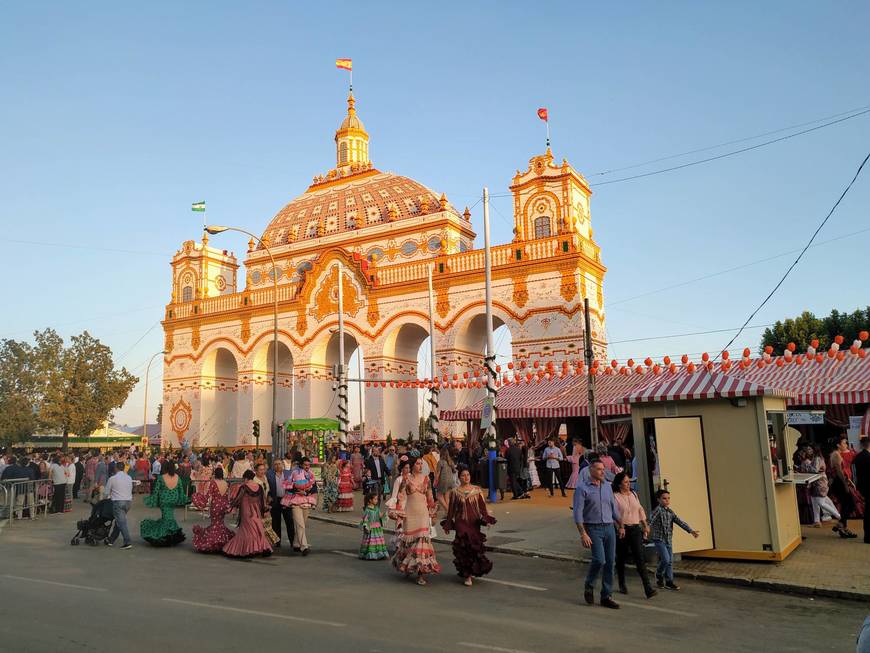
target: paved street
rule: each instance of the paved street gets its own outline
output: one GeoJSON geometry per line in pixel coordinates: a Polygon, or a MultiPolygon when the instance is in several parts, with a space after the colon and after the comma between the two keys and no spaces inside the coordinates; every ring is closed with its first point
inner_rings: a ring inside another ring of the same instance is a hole
{"type": "Polygon", "coordinates": [[[448,546],[437,547],[445,572],[422,589],[400,577],[386,563],[355,560],[358,531],[317,521],[309,523],[314,551],[308,559],[280,554],[264,560],[236,561],[194,553],[190,545],[190,526],[200,518],[193,513],[184,525],[189,540],[175,549],[153,549],[138,539],[138,522],[146,512],[137,504],[131,513],[135,543],[133,551],[69,545],[76,520],[86,508],[76,503],[74,514],[14,525],[0,533],[0,553],[5,564],[0,569],[0,651],[155,651],[237,651],[273,645],[292,650],[415,651],[599,651],[622,650],[672,651],[848,651],[854,648],[854,633],[868,611],[867,603],[787,596],[683,580],[683,591],[642,600],[636,578],[629,576],[630,593],[619,612],[578,604],[583,565],[495,553],[492,578],[468,590],[453,573],[448,546]]]}

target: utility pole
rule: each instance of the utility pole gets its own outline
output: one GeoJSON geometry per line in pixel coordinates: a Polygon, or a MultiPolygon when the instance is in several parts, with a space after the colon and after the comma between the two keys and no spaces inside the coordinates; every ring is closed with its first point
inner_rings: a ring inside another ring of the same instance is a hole
{"type": "Polygon", "coordinates": [[[592,347],[589,304],[588,298],[584,298],[584,326],[585,362],[587,369],[587,388],[588,410],[590,425],[591,441],[593,449],[598,444],[599,438],[598,433],[597,414],[595,398],[595,376],[593,372],[593,364],[594,356],[592,347]]]}
{"type": "Polygon", "coordinates": [[[483,191],[484,252],[485,278],[485,312],[486,334],[486,353],[484,361],[487,373],[486,390],[487,399],[492,405],[491,419],[486,429],[486,438],[488,450],[488,459],[489,499],[491,503],[497,501],[498,495],[495,485],[496,443],[496,415],[495,402],[496,398],[495,381],[496,376],[492,309],[490,228],[489,215],[489,196],[488,189],[484,186],[483,191]]]}
{"type": "Polygon", "coordinates": [[[341,263],[337,263],[338,279],[338,332],[339,344],[338,381],[338,405],[339,439],[340,443],[346,443],[348,431],[348,407],[347,384],[345,378],[345,354],[343,290],[343,276],[341,263]]]}
{"type": "MultiPolygon", "coordinates": [[[[430,364],[432,380],[437,376],[436,367],[436,354],[435,337],[434,314],[434,299],[432,273],[434,262],[428,268],[428,298],[429,320],[430,346],[430,364]]],[[[430,435],[436,439],[436,443],[440,441],[439,432],[439,410],[438,391],[433,383],[430,389],[429,403],[430,410],[428,418],[428,423],[430,435]]]]}

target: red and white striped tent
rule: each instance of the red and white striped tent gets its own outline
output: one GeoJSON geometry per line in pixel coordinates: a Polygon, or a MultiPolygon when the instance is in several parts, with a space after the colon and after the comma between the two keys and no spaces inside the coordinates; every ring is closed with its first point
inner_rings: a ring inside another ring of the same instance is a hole
{"type": "MultiPolygon", "coordinates": [[[[496,404],[498,418],[560,418],[588,416],[587,389],[587,375],[567,375],[561,378],[557,376],[549,380],[515,383],[502,386],[498,392],[496,404]]],[[[596,408],[599,416],[630,415],[630,407],[623,402],[623,397],[629,392],[650,382],[652,374],[600,374],[596,376],[596,408]]],[[[481,408],[479,404],[456,410],[442,411],[440,418],[447,421],[480,420],[481,408]]]]}
{"type": "Polygon", "coordinates": [[[679,368],[674,372],[666,371],[659,375],[655,375],[652,382],[625,395],[625,402],[632,403],[666,401],[769,396],[787,398],[792,397],[791,393],[769,385],[764,385],[718,371],[709,371],[703,367],[690,372],[687,368],[679,368]]]}

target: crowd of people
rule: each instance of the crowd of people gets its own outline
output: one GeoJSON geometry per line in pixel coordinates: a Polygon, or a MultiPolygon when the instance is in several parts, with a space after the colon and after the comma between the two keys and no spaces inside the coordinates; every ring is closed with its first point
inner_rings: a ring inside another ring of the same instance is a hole
{"type": "MultiPolygon", "coordinates": [[[[207,524],[193,526],[193,548],[200,553],[219,553],[231,558],[267,557],[285,541],[292,551],[306,557],[311,549],[306,528],[310,511],[345,512],[354,510],[355,491],[362,495],[360,560],[390,560],[392,568],[421,585],[442,570],[433,545],[436,523],[453,536],[453,565],[465,585],[490,572],[493,564],[487,557],[484,528],[496,522],[489,510],[485,491],[473,481],[485,452],[454,441],[442,446],[399,441],[395,443],[329,447],[318,481],[304,452],[290,450],[284,457],[270,462],[264,452],[180,451],[145,454],[134,446],[107,453],[89,452],[80,457],[59,452],[0,456],[0,479],[49,479],[51,512],[69,512],[78,497],[93,504],[104,498],[111,500],[114,527],[104,544],[128,549],[133,546],[127,520],[135,491],[145,492],[144,504],[160,511],[159,517],[140,520],[141,539],[156,547],[171,547],[185,541],[185,533],[175,518],[175,509],[190,505],[209,519],[207,524]],[[226,524],[227,515],[234,516],[234,529],[226,524]],[[388,524],[393,535],[384,534],[388,524]]],[[[595,584],[601,579],[599,602],[604,607],[619,608],[613,597],[615,572],[617,592],[628,593],[625,565],[631,557],[647,599],[662,589],[679,590],[673,575],[672,533],[675,525],[696,537],[700,534],[678,516],[670,506],[670,492],[659,490],[655,508],[647,515],[633,488],[631,451],[601,445],[590,451],[577,441],[563,445],[551,438],[536,453],[519,438],[508,438],[501,448],[514,501],[528,498],[532,490],[543,485],[549,495],[573,489],[573,515],[583,546],[590,549],[592,559],[584,585],[584,600],[594,604],[595,584]],[[643,542],[652,542],[658,555],[658,565],[652,574],[647,570],[643,542]],[[570,473],[565,481],[564,461],[570,462],[570,473]]],[[[832,529],[842,538],[854,537],[845,520],[864,504],[870,491],[870,439],[864,437],[858,454],[852,451],[845,438],[838,438],[828,456],[805,444],[794,455],[798,470],[821,475],[810,485],[812,525],[819,526],[826,518],[836,520],[832,529]]],[[[864,510],[865,542],[870,543],[870,532],[864,510]]]]}

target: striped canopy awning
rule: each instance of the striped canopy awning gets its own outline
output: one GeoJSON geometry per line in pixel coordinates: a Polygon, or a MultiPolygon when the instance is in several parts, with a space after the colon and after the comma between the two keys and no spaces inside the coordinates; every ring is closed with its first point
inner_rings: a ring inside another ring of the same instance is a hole
{"type": "MultiPolygon", "coordinates": [[[[679,366],[674,373],[666,369],[657,375],[648,370],[641,374],[600,374],[596,376],[597,412],[599,416],[630,415],[630,403],[641,401],[665,401],[681,399],[728,398],[756,396],[775,396],[785,398],[788,405],[793,406],[870,403],[870,357],[847,356],[843,361],[826,357],[821,363],[804,359],[799,365],[795,359],[781,365],[771,362],[759,368],[755,359],[744,369],[734,362],[726,369],[718,362],[711,372],[701,365],[692,373],[679,366]]],[[[588,417],[586,375],[576,375],[539,382],[508,384],[499,389],[496,405],[498,418],[588,417]]],[[[470,405],[461,409],[442,411],[440,419],[458,421],[480,419],[480,405],[470,405]]]]}
{"type": "MultiPolygon", "coordinates": [[[[562,378],[557,377],[547,381],[527,383],[513,383],[502,387],[498,392],[496,404],[498,418],[559,418],[588,416],[587,394],[588,390],[587,377],[583,375],[568,375],[562,378]]],[[[650,382],[652,374],[616,374],[608,375],[603,374],[596,376],[596,411],[599,416],[630,415],[630,407],[623,402],[623,397],[629,392],[650,382]]],[[[439,418],[449,421],[480,420],[480,404],[456,410],[443,410],[439,418]]]]}
{"type": "Polygon", "coordinates": [[[778,388],[790,391],[793,397],[787,402],[791,405],[818,405],[870,403],[870,355],[863,358],[848,355],[841,361],[826,356],[821,363],[803,360],[800,365],[793,360],[782,365],[768,364],[760,368],[755,363],[744,369],[735,366],[727,373],[756,383],[774,385],[778,388]]]}
{"type": "Polygon", "coordinates": [[[652,382],[627,394],[624,400],[630,403],[727,398],[766,396],[789,398],[792,394],[777,388],[767,386],[721,372],[708,370],[703,368],[690,372],[683,367],[673,372],[667,371],[655,377],[652,382]]]}

